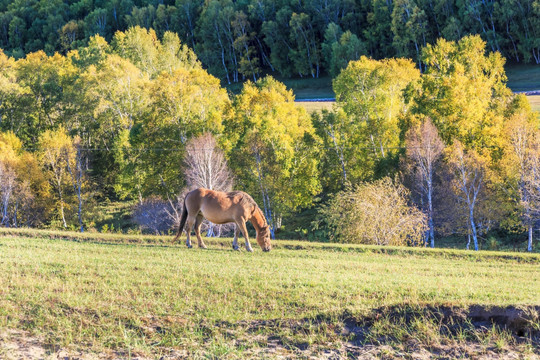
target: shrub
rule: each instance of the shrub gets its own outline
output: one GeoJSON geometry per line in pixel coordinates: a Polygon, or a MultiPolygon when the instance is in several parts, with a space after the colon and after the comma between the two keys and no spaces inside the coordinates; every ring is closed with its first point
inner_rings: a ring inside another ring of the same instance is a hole
{"type": "Polygon", "coordinates": [[[413,206],[408,206],[409,191],[402,185],[394,182],[387,177],[377,181],[369,183],[365,182],[355,186],[349,186],[344,190],[334,195],[321,210],[322,217],[330,229],[329,234],[332,241],[347,243],[357,243],[383,245],[421,245],[425,237],[427,226],[426,215],[413,206]]]}
{"type": "Polygon", "coordinates": [[[174,220],[170,214],[170,205],[165,201],[156,197],[149,197],[136,206],[133,215],[134,222],[144,229],[156,234],[163,234],[173,227],[174,220]]]}

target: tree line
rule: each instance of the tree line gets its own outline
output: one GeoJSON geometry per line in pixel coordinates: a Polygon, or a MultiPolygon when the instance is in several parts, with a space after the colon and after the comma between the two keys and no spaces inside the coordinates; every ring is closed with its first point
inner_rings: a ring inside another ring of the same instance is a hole
{"type": "Polygon", "coordinates": [[[292,223],[292,215],[303,209],[314,208],[318,215],[300,225],[299,232],[308,237],[323,233],[319,240],[428,244],[435,247],[435,235],[462,234],[469,237],[476,249],[480,237],[494,230],[529,234],[528,248],[533,248],[533,231],[540,217],[539,121],[524,95],[513,94],[506,86],[503,57],[497,52],[486,52],[486,43],[478,36],[468,36],[456,42],[442,39],[422,49],[423,74],[412,59],[398,58],[377,60],[363,56],[349,63],[332,82],[337,99],[334,109],[310,114],[295,104],[293,92],[270,76],[244,83],[240,94],[230,95],[202,65],[194,53],[171,31],[159,38],[154,31],[136,27],[115,34],[110,43],[100,36],[93,36],[87,45],[63,55],[39,51],[17,60],[0,52],[0,224],[4,226],[42,226],[85,229],[93,226],[89,207],[104,200],[130,200],[140,205],[133,216],[155,231],[168,231],[172,224],[156,224],[164,213],[175,219],[183,190],[188,186],[231,187],[249,192],[261,206],[274,232],[292,223]],[[378,216],[410,220],[389,233],[378,216]],[[357,221],[358,209],[363,209],[363,221],[357,221]],[[354,228],[357,223],[380,225],[354,228]]]}
{"type": "Polygon", "coordinates": [[[423,68],[421,49],[439,38],[455,41],[468,34],[479,34],[487,44],[489,50],[498,51],[512,61],[540,63],[540,7],[537,0],[345,0],[276,1],[264,0],[227,1],[215,0],[115,0],[111,1],[21,0],[2,0],[0,4],[0,48],[15,58],[22,58],[26,54],[43,50],[50,56],[55,52],[65,53],[86,45],[92,36],[99,35],[108,41],[112,40],[115,33],[136,26],[154,30],[160,38],[168,31],[179,33],[180,40],[194,50],[198,57],[210,73],[230,83],[248,79],[255,80],[270,72],[286,77],[297,76],[318,77],[325,72],[334,76],[351,61],[363,54],[373,58],[402,57],[411,58],[423,68]]]}

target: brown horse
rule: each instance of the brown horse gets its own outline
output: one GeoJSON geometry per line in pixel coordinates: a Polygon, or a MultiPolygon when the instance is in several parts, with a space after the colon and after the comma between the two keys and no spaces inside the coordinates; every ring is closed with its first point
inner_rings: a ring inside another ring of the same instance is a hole
{"type": "Polygon", "coordinates": [[[238,245],[237,240],[239,231],[241,231],[245,239],[246,250],[252,252],[253,250],[250,243],[246,226],[246,221],[251,221],[256,231],[256,239],[263,251],[268,251],[271,249],[269,228],[263,213],[254,200],[246,193],[241,191],[227,192],[216,191],[202,188],[199,188],[188,193],[185,197],[183,211],[178,232],[174,240],[177,241],[186,225],[185,229],[187,236],[186,245],[190,248],[192,247],[190,237],[191,231],[194,225],[199,247],[206,248],[200,234],[200,228],[204,218],[216,224],[222,224],[232,222],[236,223],[233,245],[234,250],[238,250],[238,245]]]}

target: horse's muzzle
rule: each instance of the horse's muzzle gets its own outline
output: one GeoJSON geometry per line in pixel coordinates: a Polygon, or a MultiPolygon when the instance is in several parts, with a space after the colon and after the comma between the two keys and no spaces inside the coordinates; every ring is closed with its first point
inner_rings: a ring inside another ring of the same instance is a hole
{"type": "Polygon", "coordinates": [[[272,249],[268,248],[263,248],[264,253],[265,252],[268,252],[272,249]]]}

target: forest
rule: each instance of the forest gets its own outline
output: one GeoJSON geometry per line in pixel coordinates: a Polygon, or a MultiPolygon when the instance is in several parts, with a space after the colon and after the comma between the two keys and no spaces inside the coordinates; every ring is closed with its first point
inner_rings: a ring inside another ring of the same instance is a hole
{"type": "MultiPolygon", "coordinates": [[[[540,219],[540,142],[539,119],[524,95],[513,93],[506,85],[505,58],[478,35],[466,36],[457,41],[440,39],[423,47],[419,55],[421,69],[414,58],[374,58],[361,55],[346,65],[332,81],[337,103],[332,109],[309,114],[294,102],[294,93],[270,75],[244,82],[238,94],[229,93],[187,44],[174,31],[161,34],[138,26],[114,33],[110,40],[96,34],[77,49],[51,55],[41,49],[18,58],[11,56],[13,50],[0,53],[0,225],[7,227],[36,227],[107,231],[107,226],[96,224],[98,205],[114,201],[134,204],[131,216],[139,227],[115,230],[169,233],[177,222],[185,190],[198,186],[224,190],[233,188],[251,193],[263,210],[274,235],[314,240],[385,245],[416,245],[437,246],[438,237],[459,236],[468,248],[498,248],[497,234],[519,236],[530,252],[538,246],[535,233],[540,219]]],[[[208,224],[208,235],[218,235],[227,230],[208,224]]]]}
{"type": "Polygon", "coordinates": [[[117,32],[136,26],[154,30],[160,39],[168,31],[178,34],[181,41],[193,50],[206,69],[213,75],[230,83],[249,79],[256,80],[269,72],[283,76],[318,77],[323,73],[335,77],[350,60],[357,60],[362,54],[377,59],[396,57],[412,58],[423,69],[428,68],[422,58],[422,48],[440,38],[455,42],[466,35],[477,34],[481,36],[490,51],[498,51],[511,62],[540,63],[540,3],[535,0],[305,0],[244,0],[240,1],[166,0],[0,0],[0,46],[6,54],[17,59],[42,49],[49,56],[57,52],[64,54],[87,44],[92,36],[99,35],[110,43],[117,32]]]}

